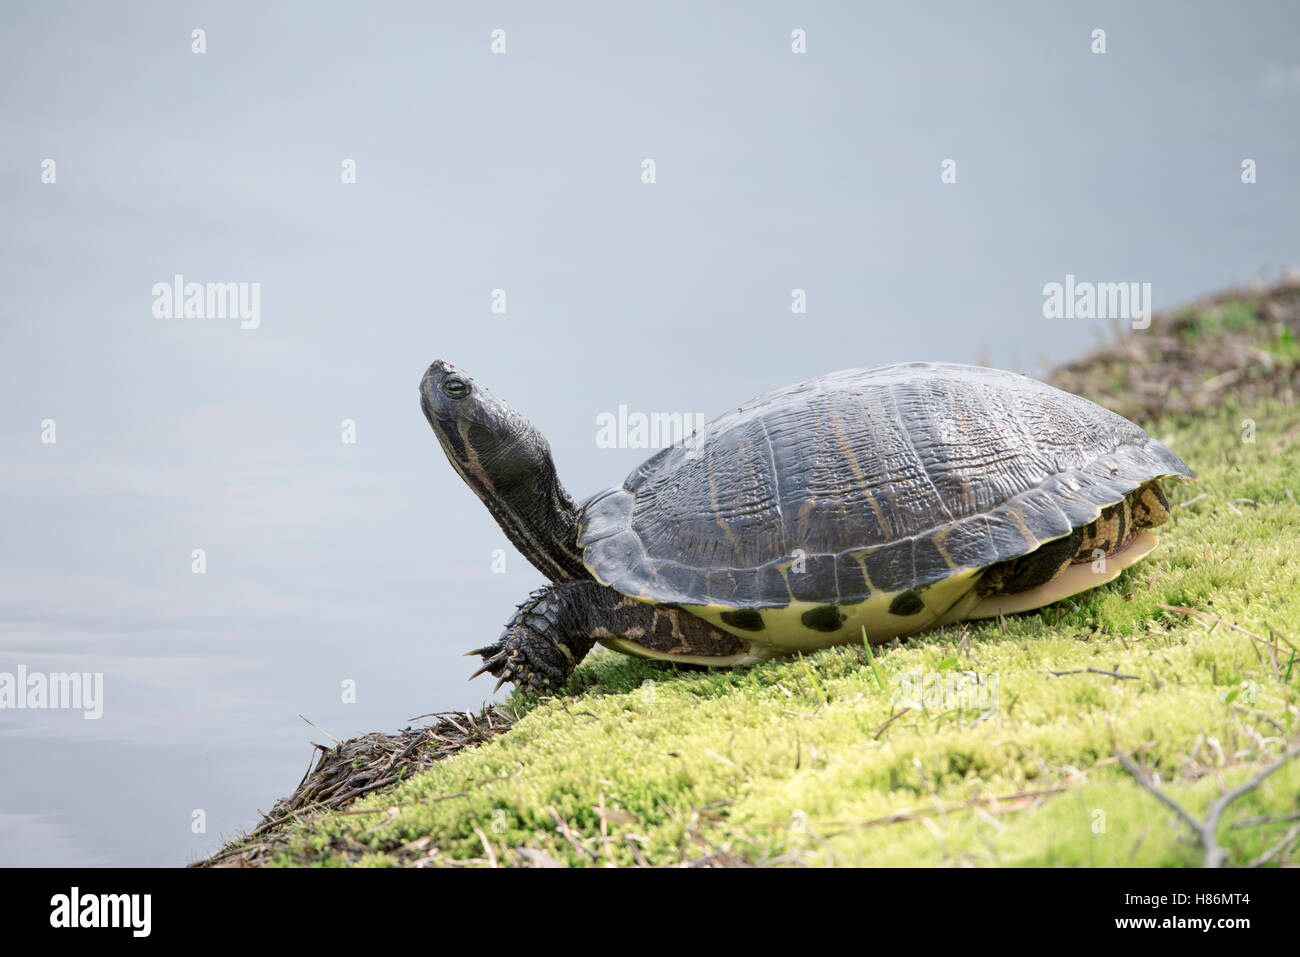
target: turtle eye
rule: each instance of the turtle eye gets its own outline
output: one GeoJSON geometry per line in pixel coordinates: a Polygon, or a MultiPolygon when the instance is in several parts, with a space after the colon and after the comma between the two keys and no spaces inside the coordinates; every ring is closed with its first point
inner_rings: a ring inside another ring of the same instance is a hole
{"type": "Polygon", "coordinates": [[[460,399],[466,397],[470,392],[470,387],[465,380],[453,377],[447,379],[442,386],[443,391],[448,396],[454,399],[460,399]]]}

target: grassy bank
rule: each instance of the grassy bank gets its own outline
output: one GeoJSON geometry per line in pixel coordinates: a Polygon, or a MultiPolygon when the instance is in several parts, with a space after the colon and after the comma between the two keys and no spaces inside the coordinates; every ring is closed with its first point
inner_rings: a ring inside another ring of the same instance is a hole
{"type": "MultiPolygon", "coordinates": [[[[1295,359],[1269,352],[1271,385],[1237,398],[1226,387],[1147,424],[1201,475],[1197,484],[1171,489],[1172,518],[1154,555],[1108,585],[1037,613],[914,636],[874,651],[849,646],[742,670],[690,671],[598,652],[580,667],[563,699],[516,694],[506,704],[514,727],[451,750],[411,777],[325,811],[303,800],[260,833],[228,848],[222,863],[406,865],[792,864],[915,865],[1200,865],[1208,853],[1189,825],[1156,792],[1199,821],[1222,793],[1252,780],[1300,736],[1300,409],[1286,390],[1298,367],[1295,359]]],[[[1279,863],[1291,858],[1300,826],[1300,760],[1290,760],[1228,805],[1214,833],[1228,864],[1279,863]]],[[[1241,329],[1204,330],[1161,332],[1192,351],[1206,348],[1203,336],[1239,334],[1241,329]]],[[[1103,386],[1118,389],[1119,375],[1106,359],[1103,386]]],[[[1280,335],[1261,318],[1260,334],[1280,335]]]]}

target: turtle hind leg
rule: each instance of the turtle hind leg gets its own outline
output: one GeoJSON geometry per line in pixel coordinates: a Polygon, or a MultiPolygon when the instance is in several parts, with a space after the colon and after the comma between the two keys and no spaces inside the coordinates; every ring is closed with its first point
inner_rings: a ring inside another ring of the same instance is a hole
{"type": "MultiPolygon", "coordinates": [[[[1058,580],[1076,564],[1089,564],[1104,556],[1109,559],[1121,554],[1132,555],[1129,549],[1141,532],[1161,525],[1169,519],[1168,502],[1158,480],[1152,480],[1132,492],[1122,500],[1103,509],[1096,520],[1075,529],[1068,535],[1046,543],[1031,553],[996,564],[985,571],[976,587],[977,594],[982,598],[998,595],[1008,596],[1034,592],[1058,580]]],[[[1111,579],[1096,579],[1097,585],[1111,579]]],[[[1071,580],[1087,580],[1073,575],[1071,580]]]]}
{"type": "Polygon", "coordinates": [[[982,597],[998,594],[1007,595],[1029,592],[1047,584],[1062,574],[1069,566],[1079,549],[1084,533],[1083,528],[1076,528],[1068,535],[1048,542],[1029,554],[991,566],[981,577],[976,586],[976,592],[982,597]]]}
{"type": "Polygon", "coordinates": [[[1156,547],[1158,540],[1156,534],[1143,530],[1134,535],[1126,547],[1107,556],[1104,564],[1097,570],[1092,562],[1071,562],[1047,583],[1023,592],[994,594],[984,598],[965,611],[964,617],[968,619],[988,618],[1036,609],[1094,588],[1113,580],[1126,568],[1141,560],[1156,547]]]}
{"type": "Polygon", "coordinates": [[[1139,529],[1156,527],[1168,521],[1170,517],[1168,501],[1159,479],[1147,483],[1128,496],[1125,504],[1129,507],[1132,524],[1139,529]]]}

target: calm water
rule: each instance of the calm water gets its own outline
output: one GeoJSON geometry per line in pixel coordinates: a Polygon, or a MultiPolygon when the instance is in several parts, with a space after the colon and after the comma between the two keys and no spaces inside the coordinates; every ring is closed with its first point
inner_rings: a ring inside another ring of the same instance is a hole
{"type": "Polygon", "coordinates": [[[834,369],[907,359],[974,360],[1030,372],[1089,346],[1108,322],[1042,318],[1042,285],[1065,279],[1151,282],[1157,308],[1300,261],[1300,66],[1294,5],[1099,4],[1084,13],[1036,4],[853,12],[840,5],[753,4],[725,13],[686,3],[612,11],[601,5],[496,5],[489,17],[470,5],[381,4],[331,13],[313,5],[53,4],[0,11],[0,491],[0,673],[102,672],[103,717],[90,721],[69,710],[0,710],[0,864],[178,864],[210,851],[298,782],[322,729],[338,737],[401,726],[426,711],[480,707],[492,687],[460,652],[495,638],[515,602],[540,582],[446,463],[419,411],[415,386],[432,358],[450,358],[528,415],[550,438],[563,479],[578,498],[620,481],[648,452],[597,446],[596,416],[619,410],[715,414],[769,388],[834,369]],[[157,317],[153,287],[180,274],[193,281],[259,283],[257,329],[229,320],[157,317]],[[1107,53],[1088,52],[1095,27],[1107,30],[1107,53]],[[1241,184],[1242,159],[1256,160],[1258,183],[1241,184]],[[956,159],[957,183],[940,183],[940,163],[956,159]],[[806,290],[807,314],[791,313],[792,290],[806,290]],[[489,52],[495,28],[506,30],[506,55],[489,52]],[[793,29],[806,30],[807,54],[791,53],[793,29]],[[206,53],[192,53],[193,29],[205,29],[206,53]],[[494,289],[506,290],[506,313],[491,311],[494,289]],[[640,181],[645,158],[655,160],[655,184],[640,181]],[[42,183],[43,160],[55,160],[55,183],[42,183]],[[357,183],[340,182],[351,158],[357,183]]]}

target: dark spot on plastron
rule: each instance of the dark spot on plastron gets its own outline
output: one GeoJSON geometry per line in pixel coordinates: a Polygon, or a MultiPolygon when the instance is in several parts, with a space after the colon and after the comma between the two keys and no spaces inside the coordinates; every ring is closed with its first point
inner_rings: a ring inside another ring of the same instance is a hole
{"type": "Polygon", "coordinates": [[[765,623],[760,612],[755,609],[737,609],[722,612],[720,618],[723,623],[742,630],[758,632],[765,629],[765,623]]]}
{"type": "Polygon", "coordinates": [[[823,632],[833,632],[838,630],[846,619],[840,612],[837,606],[832,604],[819,606],[804,613],[801,617],[802,623],[810,629],[823,632]]]}
{"type": "Polygon", "coordinates": [[[896,595],[891,602],[888,610],[891,615],[900,616],[910,616],[920,613],[925,609],[925,605],[917,590],[913,589],[896,595]]]}

